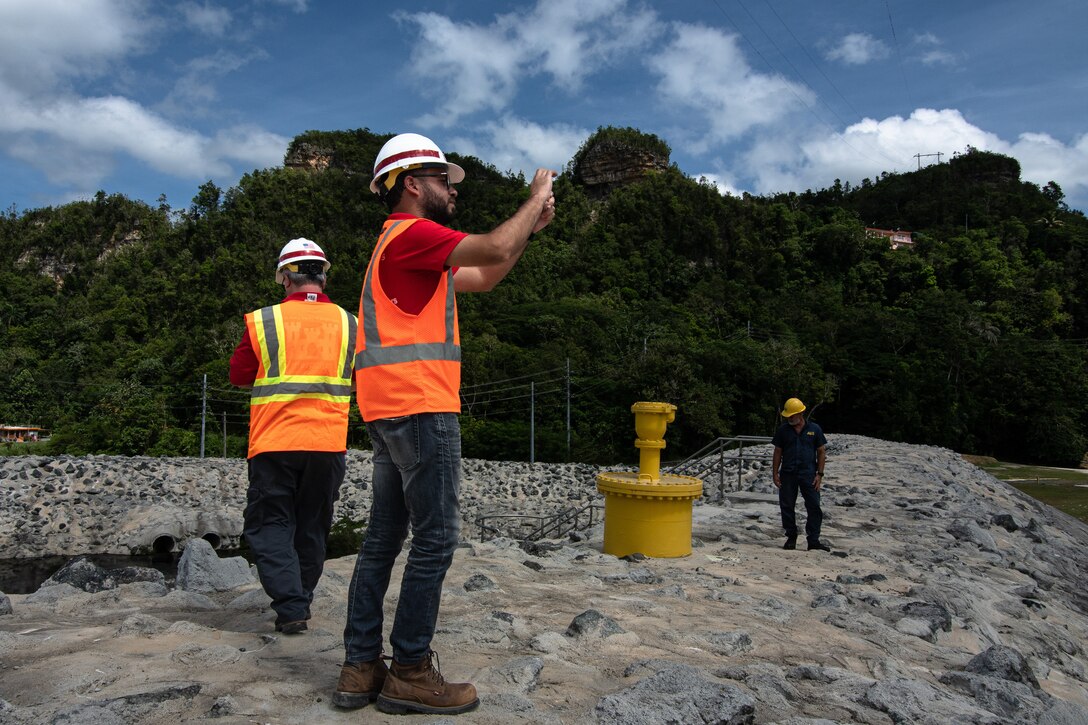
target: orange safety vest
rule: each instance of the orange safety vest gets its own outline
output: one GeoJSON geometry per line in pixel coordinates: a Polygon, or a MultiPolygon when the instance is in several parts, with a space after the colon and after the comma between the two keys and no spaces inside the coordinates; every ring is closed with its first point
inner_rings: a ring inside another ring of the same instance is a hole
{"type": "Polygon", "coordinates": [[[260,362],[250,398],[250,430],[248,458],[271,451],[306,451],[337,452],[346,451],[348,413],[350,405],[354,348],[357,328],[356,318],[335,304],[293,300],[251,312],[245,316],[248,332],[260,362]]]}
{"type": "Polygon", "coordinates": [[[369,263],[361,294],[359,313],[361,332],[358,336],[355,361],[357,400],[364,422],[423,413],[460,412],[460,344],[452,270],[448,270],[441,278],[433,295],[418,315],[407,314],[389,299],[379,281],[381,263],[388,244],[415,223],[416,219],[387,220],[369,263]]]}

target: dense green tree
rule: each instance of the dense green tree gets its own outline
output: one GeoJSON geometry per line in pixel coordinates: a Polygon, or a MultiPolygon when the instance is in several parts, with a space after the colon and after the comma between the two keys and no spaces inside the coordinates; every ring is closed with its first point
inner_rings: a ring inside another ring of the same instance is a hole
{"type": "MultiPolygon", "coordinates": [[[[670,460],[692,452],[716,436],[772,433],[784,398],[799,395],[829,432],[854,432],[1024,460],[1076,464],[1088,446],[1088,376],[1084,340],[1088,338],[1088,222],[1066,206],[1060,186],[1024,183],[1015,159],[971,149],[925,169],[800,193],[732,198],[668,165],[668,144],[633,129],[605,127],[589,138],[555,184],[559,215],[535,238],[506,281],[490,294],[459,296],[463,351],[464,453],[478,457],[609,462],[637,460],[630,404],[638,400],[665,400],[680,407],[668,434],[670,460]],[[583,164],[604,152],[655,160],[627,181],[589,187],[583,164]],[[865,226],[912,231],[914,246],[892,250],[884,239],[865,236],[865,226]]],[[[227,455],[245,455],[248,395],[228,386],[228,360],[243,331],[242,314],[280,299],[273,275],[275,257],[286,240],[304,235],[320,243],[332,259],[328,291],[333,300],[354,312],[366,264],[387,211],[369,189],[371,159],[388,136],[362,130],[304,133],[291,142],[283,168],[254,170],[228,190],[205,182],[187,208],[176,211],[101,192],[90,200],[0,216],[0,423],[41,425],[54,431],[53,451],[197,455],[204,410],[206,455],[222,455],[225,420],[227,455]]],[[[466,169],[454,225],[469,232],[487,231],[509,216],[527,196],[526,182],[475,157],[449,154],[466,169]]],[[[355,408],[348,433],[351,446],[369,444],[355,408]]]]}

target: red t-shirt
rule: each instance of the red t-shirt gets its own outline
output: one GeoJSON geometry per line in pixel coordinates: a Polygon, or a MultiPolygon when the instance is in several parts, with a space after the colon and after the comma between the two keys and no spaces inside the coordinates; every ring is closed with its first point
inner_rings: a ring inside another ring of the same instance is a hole
{"type": "MultiPolygon", "coordinates": [[[[240,387],[250,387],[255,381],[259,366],[259,362],[256,351],[250,339],[248,326],[243,332],[242,338],[232,355],[229,367],[229,376],[231,384],[240,387]]],[[[290,294],[281,301],[307,301],[309,294],[315,294],[316,299],[311,301],[323,303],[331,303],[330,299],[323,293],[310,293],[300,292],[290,294]]]]}
{"type": "MultiPolygon", "coordinates": [[[[382,260],[379,282],[382,289],[392,302],[405,312],[414,315],[419,313],[434,294],[442,275],[447,270],[446,261],[453,250],[468,234],[451,229],[428,219],[419,219],[386,246],[382,260]]],[[[395,220],[416,218],[409,214],[395,213],[388,218],[395,220]]]]}

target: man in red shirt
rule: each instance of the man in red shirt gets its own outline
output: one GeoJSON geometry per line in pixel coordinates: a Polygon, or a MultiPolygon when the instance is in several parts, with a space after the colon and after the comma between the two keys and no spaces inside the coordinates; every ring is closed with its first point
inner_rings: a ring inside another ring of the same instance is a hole
{"type": "Polygon", "coordinates": [[[351,400],[356,317],[331,302],[323,292],[329,263],[319,245],[301,237],[288,242],[281,251],[275,275],[287,294],[281,303],[246,314],[246,330],[230,361],[231,384],[251,389],[247,503],[244,513],[244,538],[253,552],[262,586],[271,598],[276,630],[290,635],[306,631],[313,593],[322,572],[335,501],[344,478],[348,411],[351,400]]]}
{"type": "Polygon", "coordinates": [[[460,528],[459,497],[461,444],[459,424],[460,348],[455,292],[489,291],[503,279],[524,252],[531,234],[545,227],[554,218],[553,171],[538,168],[531,182],[528,200],[508,219],[487,234],[466,234],[446,227],[455,214],[458,193],[454,185],[464,179],[464,170],[447,160],[432,140],[416,134],[400,134],[386,143],[376,158],[371,190],[378,193],[391,211],[371,257],[361,295],[356,361],[357,400],[374,446],[373,501],[367,532],[352,578],[344,637],[345,660],[332,702],[340,707],[360,707],[376,699],[379,710],[392,713],[460,714],[476,707],[479,701],[472,683],[447,683],[434,664],[433,641],[443,581],[457,545],[460,528]],[[412,537],[391,632],[392,667],[383,663],[383,605],[393,566],[411,528],[412,537]]]}

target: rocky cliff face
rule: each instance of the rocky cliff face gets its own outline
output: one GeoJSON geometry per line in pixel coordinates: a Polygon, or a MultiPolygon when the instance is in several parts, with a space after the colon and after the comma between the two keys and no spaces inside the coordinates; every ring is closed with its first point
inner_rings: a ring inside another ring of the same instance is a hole
{"type": "Polygon", "coordinates": [[[606,196],[613,189],[637,181],[650,172],[667,170],[670,162],[669,157],[616,142],[605,141],[594,146],[587,151],[579,164],[576,174],[591,196],[600,197],[606,196]]]}
{"type": "Polygon", "coordinates": [[[334,156],[332,150],[317,146],[309,143],[304,142],[298,144],[285,158],[284,167],[314,172],[326,171],[332,164],[334,156]]]}

